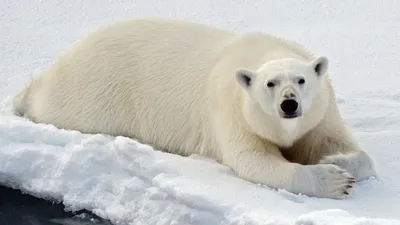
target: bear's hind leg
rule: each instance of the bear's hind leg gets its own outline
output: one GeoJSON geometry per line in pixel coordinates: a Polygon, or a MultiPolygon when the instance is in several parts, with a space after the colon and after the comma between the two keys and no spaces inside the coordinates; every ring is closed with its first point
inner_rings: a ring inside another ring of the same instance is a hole
{"type": "Polygon", "coordinates": [[[22,117],[25,115],[28,105],[27,107],[28,102],[27,100],[31,84],[31,83],[27,85],[13,97],[12,101],[13,103],[13,113],[18,116],[22,117]]]}

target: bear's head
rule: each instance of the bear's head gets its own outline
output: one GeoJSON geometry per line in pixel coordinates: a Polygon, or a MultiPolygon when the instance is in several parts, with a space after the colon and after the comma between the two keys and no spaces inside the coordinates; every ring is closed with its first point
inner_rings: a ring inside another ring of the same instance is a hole
{"type": "MultiPolygon", "coordinates": [[[[281,119],[290,119],[302,117],[309,109],[312,103],[314,98],[322,87],[323,81],[323,77],[327,71],[328,65],[328,59],[322,56],[307,62],[292,58],[286,58],[270,61],[261,66],[258,70],[254,71],[245,68],[241,68],[236,71],[236,80],[240,87],[244,89],[248,96],[245,100],[259,105],[263,112],[272,116],[276,116],[281,119]]],[[[252,109],[252,113],[256,112],[252,109]]]]}

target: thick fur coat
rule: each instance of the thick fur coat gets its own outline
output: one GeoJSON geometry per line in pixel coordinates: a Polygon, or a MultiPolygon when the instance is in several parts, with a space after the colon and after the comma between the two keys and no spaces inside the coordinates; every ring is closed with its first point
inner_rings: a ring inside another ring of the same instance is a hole
{"type": "Polygon", "coordinates": [[[15,96],[14,103],[17,112],[37,123],[53,124],[59,128],[78,130],[85,133],[102,133],[132,137],[162,150],[182,155],[199,154],[216,158],[219,162],[232,168],[238,175],[246,180],[313,196],[335,198],[343,198],[351,192],[354,182],[375,174],[372,159],[359,145],[341,119],[327,71],[329,61],[324,57],[316,57],[298,44],[264,33],[254,33],[240,34],[196,23],[173,19],[148,17],[116,22],[99,28],[78,40],[66,51],[56,58],[52,64],[15,96]],[[287,98],[303,109],[291,118],[282,118],[281,104],[287,98]],[[278,84],[268,84],[273,77],[278,84]],[[299,79],[306,79],[301,85],[299,79]]]}

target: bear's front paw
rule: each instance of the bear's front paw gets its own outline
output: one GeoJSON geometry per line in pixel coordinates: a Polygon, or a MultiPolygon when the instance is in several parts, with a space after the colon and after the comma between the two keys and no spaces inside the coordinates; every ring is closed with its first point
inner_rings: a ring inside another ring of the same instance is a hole
{"type": "Polygon", "coordinates": [[[319,162],[319,164],[331,164],[336,165],[346,170],[346,167],[347,169],[349,164],[350,158],[350,157],[346,155],[340,154],[336,155],[332,155],[323,157],[319,162]]]}
{"type": "Polygon", "coordinates": [[[351,193],[353,186],[355,182],[355,178],[347,172],[339,167],[335,165],[328,164],[324,165],[322,164],[309,166],[308,168],[310,169],[309,174],[312,184],[313,195],[319,197],[325,197],[337,199],[343,199],[351,193]]]}
{"type": "Polygon", "coordinates": [[[372,159],[365,153],[361,152],[346,154],[341,154],[326,156],[319,161],[319,164],[331,164],[336,165],[345,170],[356,178],[357,181],[365,179],[371,176],[377,176],[372,159]]]}

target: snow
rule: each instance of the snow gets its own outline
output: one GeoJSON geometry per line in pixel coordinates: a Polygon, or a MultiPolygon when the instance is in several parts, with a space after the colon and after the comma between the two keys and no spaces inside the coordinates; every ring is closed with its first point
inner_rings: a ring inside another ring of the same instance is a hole
{"type": "Polygon", "coordinates": [[[108,1],[60,0],[56,1],[36,0],[1,0],[0,8],[0,183],[41,198],[62,202],[68,210],[86,209],[117,224],[218,224],[335,225],[344,224],[359,225],[363,224],[374,225],[400,224],[400,181],[398,177],[400,154],[398,147],[400,143],[400,76],[400,28],[399,1],[391,0],[320,1],[314,0],[297,1],[293,0],[275,1],[247,0],[243,1],[213,0],[186,1],[180,0],[161,1],[153,0],[132,1],[128,0],[108,1]],[[330,72],[342,115],[362,144],[376,161],[380,178],[358,182],[353,195],[344,200],[325,199],[292,194],[284,190],[275,190],[239,179],[230,169],[210,159],[199,156],[183,157],[162,152],[128,138],[103,135],[89,135],[74,131],[60,130],[51,125],[37,124],[12,115],[10,97],[40,72],[60,53],[86,32],[109,21],[143,15],[160,15],[193,20],[242,32],[255,30],[269,32],[300,42],[318,54],[326,55],[330,60],[330,72]]]}

